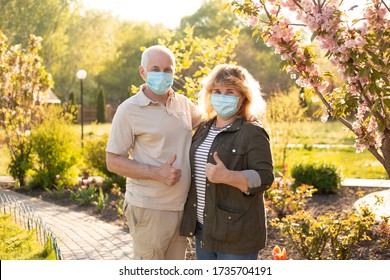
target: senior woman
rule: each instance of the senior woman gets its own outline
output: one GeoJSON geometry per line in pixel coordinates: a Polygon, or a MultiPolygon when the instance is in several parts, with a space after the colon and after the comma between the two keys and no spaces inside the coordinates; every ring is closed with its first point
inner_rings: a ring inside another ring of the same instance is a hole
{"type": "Polygon", "coordinates": [[[200,107],[204,112],[206,120],[203,124],[199,126],[193,137],[190,153],[192,172],[192,181],[185,207],[181,231],[182,236],[195,236],[196,251],[197,259],[204,260],[246,260],[257,259],[259,250],[265,248],[267,232],[264,199],[264,193],[271,185],[274,179],[273,163],[268,135],[262,126],[258,121],[250,121],[258,118],[264,112],[265,104],[260,92],[260,86],[245,68],[233,65],[224,64],[215,67],[206,79],[200,94],[200,107]]]}

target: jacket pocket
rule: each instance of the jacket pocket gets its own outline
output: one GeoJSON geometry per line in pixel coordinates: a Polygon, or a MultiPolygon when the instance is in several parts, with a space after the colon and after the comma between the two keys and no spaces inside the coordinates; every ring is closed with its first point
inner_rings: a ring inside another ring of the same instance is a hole
{"type": "Polygon", "coordinates": [[[239,145],[231,143],[227,144],[223,144],[222,147],[221,152],[219,155],[221,159],[224,163],[227,168],[233,170],[241,170],[245,168],[244,164],[244,160],[246,152],[246,150],[240,145],[239,145]]]}
{"type": "Polygon", "coordinates": [[[217,241],[228,242],[235,242],[239,240],[241,236],[242,226],[243,226],[242,221],[242,217],[245,211],[240,210],[230,209],[223,207],[217,207],[216,212],[212,220],[212,224],[210,228],[211,228],[210,237],[217,241]]]}

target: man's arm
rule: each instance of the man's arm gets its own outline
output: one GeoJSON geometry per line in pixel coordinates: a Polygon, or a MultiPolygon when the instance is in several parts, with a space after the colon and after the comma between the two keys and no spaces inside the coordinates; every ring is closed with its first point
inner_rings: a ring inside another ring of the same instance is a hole
{"type": "Polygon", "coordinates": [[[128,158],[124,156],[106,152],[106,161],[107,169],[111,172],[115,173],[119,175],[136,179],[149,179],[158,181],[166,185],[171,186],[175,184],[180,180],[181,174],[181,170],[177,169],[172,166],[176,159],[176,155],[175,154],[164,164],[158,167],[151,166],[146,164],[142,164],[134,160],[128,158]]]}

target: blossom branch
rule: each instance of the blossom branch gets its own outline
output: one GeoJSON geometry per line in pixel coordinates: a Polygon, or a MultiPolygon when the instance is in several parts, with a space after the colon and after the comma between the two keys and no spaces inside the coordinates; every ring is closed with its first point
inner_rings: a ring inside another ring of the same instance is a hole
{"type": "Polygon", "coordinates": [[[390,12],[390,10],[389,5],[388,7],[384,0],[381,0],[381,1],[388,11],[390,12]]]}

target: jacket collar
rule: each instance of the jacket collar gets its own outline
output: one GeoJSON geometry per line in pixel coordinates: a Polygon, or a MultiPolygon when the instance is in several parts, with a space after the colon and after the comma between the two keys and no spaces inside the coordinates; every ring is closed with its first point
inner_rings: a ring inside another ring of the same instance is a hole
{"type": "MultiPolygon", "coordinates": [[[[244,120],[242,117],[239,117],[235,120],[234,120],[231,126],[224,131],[236,131],[238,130],[242,127],[244,120]]],[[[216,117],[204,123],[203,128],[207,128],[209,129],[212,125],[216,119],[216,117]]]]}

